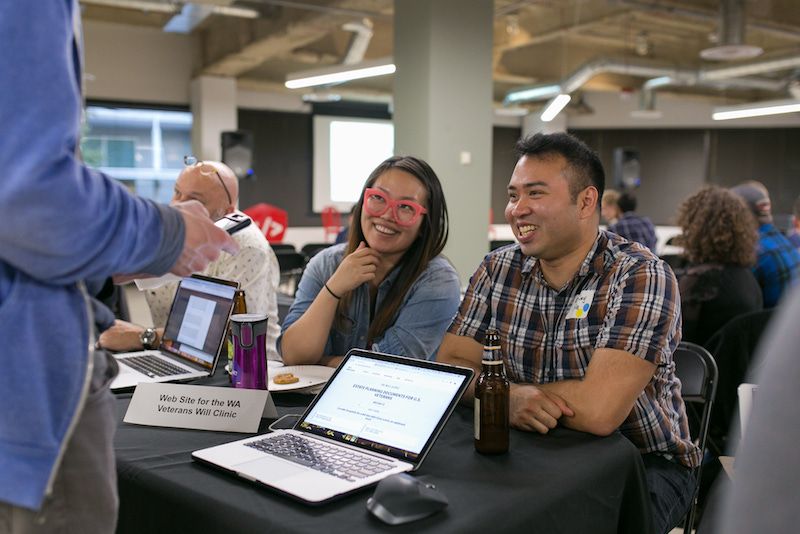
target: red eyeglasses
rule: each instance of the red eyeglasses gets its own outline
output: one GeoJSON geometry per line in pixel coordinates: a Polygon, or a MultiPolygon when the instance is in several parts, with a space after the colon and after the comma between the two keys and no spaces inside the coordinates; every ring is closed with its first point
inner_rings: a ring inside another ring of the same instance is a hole
{"type": "Polygon", "coordinates": [[[387,194],[380,190],[375,188],[367,188],[364,193],[363,209],[371,216],[377,217],[381,216],[391,209],[396,223],[401,226],[410,226],[416,223],[420,216],[427,213],[427,209],[421,205],[415,202],[407,200],[393,200],[387,194]]]}

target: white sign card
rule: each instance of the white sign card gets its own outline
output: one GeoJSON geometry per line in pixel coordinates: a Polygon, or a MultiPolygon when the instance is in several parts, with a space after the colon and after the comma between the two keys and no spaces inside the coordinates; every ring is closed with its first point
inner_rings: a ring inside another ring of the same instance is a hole
{"type": "Polygon", "coordinates": [[[160,383],[141,383],[136,387],[123,422],[143,425],[204,430],[252,433],[257,431],[262,417],[276,417],[277,413],[267,390],[262,390],[160,383]]]}

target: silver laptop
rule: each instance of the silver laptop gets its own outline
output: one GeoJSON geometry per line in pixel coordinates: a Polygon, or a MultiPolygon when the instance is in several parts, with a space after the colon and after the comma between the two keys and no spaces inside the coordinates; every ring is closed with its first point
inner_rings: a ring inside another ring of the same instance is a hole
{"type": "Polygon", "coordinates": [[[278,431],[192,452],[192,458],[307,503],[320,504],[376,483],[391,474],[416,470],[429,452],[473,375],[472,369],[354,349],[347,355],[333,375],[292,429],[278,431]]]}
{"type": "Polygon", "coordinates": [[[228,323],[238,282],[194,275],[179,282],[168,317],[163,337],[158,350],[149,350],[114,354],[121,370],[110,386],[113,391],[131,388],[142,382],[165,382],[184,381],[211,375],[215,371],[222,345],[225,341],[228,323]]]}

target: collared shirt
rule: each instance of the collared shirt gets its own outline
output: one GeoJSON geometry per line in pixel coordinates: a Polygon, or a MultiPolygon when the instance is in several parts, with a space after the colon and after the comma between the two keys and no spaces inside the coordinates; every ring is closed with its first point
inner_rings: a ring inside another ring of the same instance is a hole
{"type": "Polygon", "coordinates": [[[609,225],[608,230],[617,234],[625,238],[630,241],[635,241],[647,247],[654,253],[656,253],[657,239],[654,226],[649,218],[637,215],[633,212],[625,212],[616,223],[609,225]]]}
{"type": "Polygon", "coordinates": [[[800,253],[782,233],[772,223],[766,223],[759,226],[759,248],[757,256],[757,263],[754,269],[754,273],[762,289],[764,304],[765,308],[775,307],[785,289],[794,284],[800,277],[800,253]]]}
{"type": "Polygon", "coordinates": [[[658,365],[653,377],[636,400],[631,412],[619,429],[643,453],[656,452],[673,456],[684,465],[691,467],[699,465],[701,454],[689,437],[688,423],[672,356],[680,340],[680,302],[677,282],[669,267],[641,245],[629,242],[612,233],[601,231],[574,278],[558,291],[546,284],[538,259],[523,255],[518,244],[502,248],[488,254],[471,279],[465,296],[449,331],[482,342],[488,327],[498,328],[505,353],[506,367],[512,380],[519,383],[549,383],[562,380],[583,378],[594,351],[603,348],[622,350],[658,365]]]}
{"type": "MultiPolygon", "coordinates": [[[[434,360],[444,334],[458,307],[460,298],[460,283],[455,269],[442,255],[432,260],[406,293],[391,326],[385,330],[382,336],[367,347],[367,336],[371,320],[369,285],[365,283],[353,290],[354,294],[344,328],[331,327],[323,356],[342,356],[351,348],[370,348],[375,351],[424,359],[434,360]]],[[[311,259],[303,274],[293,303],[283,323],[282,332],[286,331],[306,311],[343,260],[346,243],[326,248],[311,259]]],[[[380,284],[377,291],[375,310],[379,310],[399,274],[399,270],[395,269],[380,284]]],[[[280,352],[280,338],[277,346],[280,352]]]]}
{"type": "MultiPolygon", "coordinates": [[[[280,360],[276,347],[276,341],[280,331],[277,302],[277,288],[279,281],[280,271],[276,256],[265,237],[256,224],[251,225],[235,233],[232,237],[240,246],[240,252],[234,256],[222,251],[219,257],[208,265],[200,274],[212,277],[239,282],[239,288],[245,291],[246,306],[249,313],[266,314],[268,318],[267,327],[267,356],[269,360],[280,360]]],[[[171,282],[157,288],[145,291],[145,295],[155,327],[164,327],[178,286],[178,282],[171,282]]]]}

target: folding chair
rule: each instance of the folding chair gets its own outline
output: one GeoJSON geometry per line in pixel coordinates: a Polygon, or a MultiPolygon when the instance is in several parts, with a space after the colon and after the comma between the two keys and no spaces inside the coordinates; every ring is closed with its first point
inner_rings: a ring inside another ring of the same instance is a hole
{"type": "MultiPolygon", "coordinates": [[[[681,380],[681,393],[687,408],[699,423],[695,441],[699,448],[704,454],[706,444],[712,407],[716,392],[718,373],[716,362],[709,352],[701,346],[688,342],[681,342],[672,356],[676,366],[676,376],[681,380]]],[[[703,465],[702,463],[697,469],[696,484],[684,524],[684,532],[691,534],[694,524],[703,465]]]]}
{"type": "Polygon", "coordinates": [[[306,259],[311,259],[315,255],[322,250],[331,246],[331,243],[307,243],[301,248],[301,252],[308,258],[306,259]]]}

